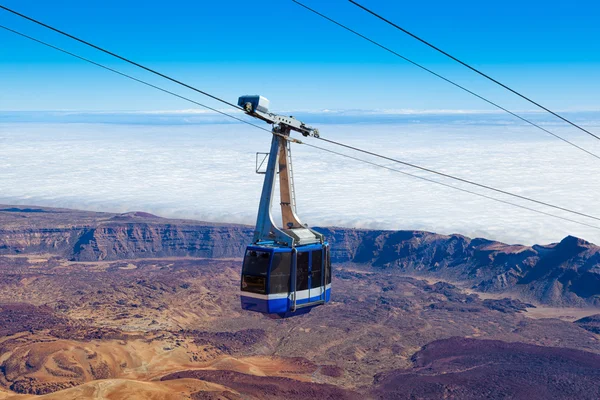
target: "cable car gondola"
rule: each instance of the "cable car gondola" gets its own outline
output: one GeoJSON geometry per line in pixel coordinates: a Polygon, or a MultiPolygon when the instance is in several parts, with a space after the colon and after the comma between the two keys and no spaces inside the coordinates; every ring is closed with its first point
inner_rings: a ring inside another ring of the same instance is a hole
{"type": "Polygon", "coordinates": [[[309,127],[292,117],[283,117],[268,112],[268,100],[260,96],[241,96],[237,102],[247,114],[273,124],[273,136],[267,164],[253,241],[246,249],[241,276],[241,309],[284,317],[301,314],[329,301],[331,288],[331,269],[329,245],[321,234],[301,223],[296,213],[290,142],[298,141],[290,137],[290,131],[295,130],[306,136],[318,137],[318,130],[309,127]],[[275,225],[271,212],[272,199],[277,176],[279,176],[282,219],[284,228],[280,228],[275,225]]]}

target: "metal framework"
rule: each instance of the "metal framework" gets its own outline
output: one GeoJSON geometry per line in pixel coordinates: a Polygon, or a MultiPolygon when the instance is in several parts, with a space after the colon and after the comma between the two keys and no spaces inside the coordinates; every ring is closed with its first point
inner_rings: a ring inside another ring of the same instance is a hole
{"type": "Polygon", "coordinates": [[[255,244],[274,243],[293,248],[300,245],[323,243],[324,239],[322,235],[303,224],[296,213],[296,204],[290,146],[290,142],[298,141],[290,137],[291,130],[299,132],[304,136],[318,137],[318,130],[310,127],[293,117],[285,117],[268,112],[268,100],[258,96],[242,96],[238,101],[238,105],[242,106],[247,114],[273,125],[272,131],[273,135],[267,163],[253,242],[255,244]],[[280,203],[282,218],[282,226],[280,229],[275,223],[271,212],[274,189],[277,176],[279,176],[280,198],[280,203]]]}

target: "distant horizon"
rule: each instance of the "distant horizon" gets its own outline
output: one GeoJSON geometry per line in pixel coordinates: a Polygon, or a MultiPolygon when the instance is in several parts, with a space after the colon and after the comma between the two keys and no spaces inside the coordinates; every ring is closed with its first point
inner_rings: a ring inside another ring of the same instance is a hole
{"type": "MultiPolygon", "coordinates": [[[[371,123],[375,124],[414,123],[484,123],[528,126],[529,124],[501,110],[460,109],[330,109],[314,110],[272,110],[273,112],[285,115],[293,115],[308,124],[318,124],[371,123]]],[[[200,108],[188,108],[186,109],[156,110],[68,110],[64,109],[44,110],[0,110],[0,123],[81,123],[138,124],[181,125],[179,124],[198,125],[218,123],[241,124],[239,121],[217,112],[200,108]]],[[[568,128],[567,134],[578,135],[582,133],[555,117],[543,111],[533,110],[521,110],[514,113],[543,125],[568,128]]],[[[600,125],[600,110],[588,110],[560,111],[562,115],[582,125],[591,126],[600,125]]],[[[239,110],[217,109],[227,114],[251,121],[239,110]]],[[[530,126],[532,133],[536,131],[535,127],[530,126]]]]}
{"type": "MultiPolygon", "coordinates": [[[[271,109],[270,111],[275,113],[286,114],[292,112],[321,114],[334,113],[341,113],[345,114],[356,113],[381,115],[394,114],[405,114],[409,115],[430,114],[500,114],[511,115],[502,110],[492,109],[454,109],[450,108],[442,109],[383,108],[359,108],[343,109],[299,109],[295,110],[277,109],[271,109]]],[[[94,114],[111,113],[117,114],[122,113],[136,113],[143,114],[162,113],[219,114],[219,113],[208,109],[189,107],[191,108],[153,109],[105,109],[101,110],[77,108],[69,109],[50,108],[46,109],[13,109],[7,108],[0,110],[0,113],[16,112],[41,113],[47,112],[84,113],[94,114]]],[[[554,110],[554,112],[575,114],[582,113],[600,113],[600,106],[599,108],[554,110]]],[[[537,109],[510,110],[515,113],[536,114],[545,115],[551,118],[556,118],[544,111],[545,110],[537,109]]],[[[235,114],[243,114],[244,112],[240,110],[224,108],[216,108],[220,111],[235,114]]]]}

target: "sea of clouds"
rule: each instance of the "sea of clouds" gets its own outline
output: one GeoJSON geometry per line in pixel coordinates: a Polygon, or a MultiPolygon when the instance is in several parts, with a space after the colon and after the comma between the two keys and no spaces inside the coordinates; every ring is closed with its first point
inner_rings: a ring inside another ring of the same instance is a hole
{"type": "MultiPolygon", "coordinates": [[[[53,206],[113,212],[140,210],[166,217],[192,218],[207,221],[254,224],[263,176],[255,174],[255,152],[267,152],[271,138],[268,133],[243,124],[227,123],[221,116],[191,111],[140,113],[2,112],[0,118],[0,203],[9,204],[53,206]]],[[[320,128],[322,136],[444,172],[600,217],[600,161],[538,130],[494,113],[389,110],[385,112],[304,112],[301,116],[320,128]]],[[[299,216],[312,226],[337,226],[382,229],[418,229],[447,234],[455,233],[523,244],[556,242],[571,234],[600,244],[600,229],[575,224],[453,190],[395,172],[379,168],[296,144],[293,149],[299,216]]],[[[600,222],[446,180],[396,164],[332,146],[310,137],[307,142],[404,171],[600,227],[600,222]]],[[[532,113],[531,119],[600,155],[600,143],[575,130],[532,113]]],[[[574,115],[593,131],[600,132],[597,113],[574,115]]]]}

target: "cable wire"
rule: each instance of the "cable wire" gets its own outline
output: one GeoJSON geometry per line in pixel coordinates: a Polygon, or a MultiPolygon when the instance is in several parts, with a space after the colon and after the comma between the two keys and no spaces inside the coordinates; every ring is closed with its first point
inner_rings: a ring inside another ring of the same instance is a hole
{"type": "Polygon", "coordinates": [[[600,160],[600,156],[595,154],[576,144],[558,135],[526,118],[521,116],[494,102],[447,78],[424,66],[377,42],[358,32],[307,6],[296,0],[291,0],[295,3],[317,15],[350,32],[357,36],[394,55],[427,72],[464,91],[507,113],[541,130],[566,143],[600,160]]]}
{"type": "Polygon", "coordinates": [[[589,218],[600,221],[600,218],[584,213],[557,206],[538,200],[499,189],[483,184],[434,170],[414,164],[386,156],[366,150],[321,137],[318,139],[323,141],[343,147],[359,152],[387,160],[437,175],[454,180],[503,194],[542,205],[589,218]]]}
{"type": "MultiPolygon", "coordinates": [[[[348,158],[371,165],[379,167],[419,179],[437,184],[463,192],[471,194],[505,204],[510,205],[537,213],[597,229],[600,228],[586,223],[559,216],[475,192],[433,180],[408,173],[345,154],[290,138],[284,137],[287,139],[316,149],[348,158]]],[[[210,107],[204,105],[193,100],[116,70],[63,49],[1,25],[1,28],[18,35],[81,60],[92,64],[132,80],[200,106],[208,109],[254,127],[273,134],[275,133],[267,129],[210,107]]],[[[592,216],[542,202],[491,187],[439,172],[413,164],[398,160],[365,150],[328,139],[320,138],[319,139],[327,142],[336,145],[415,168],[490,190],[537,203],[542,205],[594,219],[599,220],[600,219],[592,216]]]]}
{"type": "Polygon", "coordinates": [[[38,43],[66,54],[104,69],[145,85],[169,94],[197,105],[212,111],[236,120],[238,121],[271,133],[271,130],[265,128],[211,107],[205,105],[196,101],[173,92],[162,88],[109,67],[78,55],[48,43],[22,33],[2,25],[0,25],[1,28],[38,43]]]}
{"type": "MultiPolygon", "coordinates": [[[[599,156],[568,140],[513,112],[440,75],[429,69],[372,40],[361,34],[314,10],[295,0],[291,0],[299,5],[372,43],[426,71],[469,93],[506,112],[536,127],[562,141],[600,160],[599,156]]],[[[145,70],[176,83],[190,89],[237,109],[242,110],[240,106],[230,102],[199,89],[138,63],[68,33],[4,6],[0,4],[0,8],[44,27],[65,36],[98,50],[145,70]]]]}
{"type": "Polygon", "coordinates": [[[347,0],[351,3],[384,22],[407,34],[412,37],[439,52],[464,66],[489,80],[540,108],[578,129],[595,138],[600,140],[600,137],[553,111],[535,101],[493,78],[476,68],[451,55],[445,51],[396,24],[353,0],[347,0]]]}
{"type": "Polygon", "coordinates": [[[575,220],[549,213],[511,202],[486,195],[462,188],[409,173],[380,164],[375,163],[367,160],[362,159],[346,154],[329,149],[313,145],[309,143],[303,143],[304,145],[323,151],[343,157],[347,158],[398,173],[418,179],[443,186],[449,188],[466,193],[516,207],[536,213],[570,222],[600,230],[600,227],[575,220]]]}
{"type": "Polygon", "coordinates": [[[89,42],[56,28],[4,6],[0,4],[0,8],[51,30],[65,36],[98,50],[138,67],[190,89],[202,94],[227,105],[242,110],[242,108],[237,105],[210,94],[159,72],[155,70],[140,64],[89,42]]]}
{"type": "MultiPolygon", "coordinates": [[[[171,81],[209,97],[234,108],[242,110],[240,106],[201,90],[143,65],[105,49],[45,23],[4,6],[0,4],[0,8],[44,27],[65,36],[98,50],[171,81]]],[[[514,116],[525,122],[530,124],[584,152],[600,160],[599,156],[552,132],[510,111],[491,101],[440,75],[386,47],[383,46],[361,34],[335,21],[295,0],[291,0],[309,10],[380,47],[452,84],[483,100],[492,105],[514,116]]],[[[569,120],[564,120],[572,124],[569,120]]],[[[564,119],[558,115],[559,118],[564,119]]]]}
{"type": "Polygon", "coordinates": [[[273,131],[255,124],[232,115],[208,106],[186,97],[147,82],[104,65],[78,55],[63,49],[27,35],[2,25],[0,25],[1,28],[28,39],[66,54],[122,76],[150,87],[169,94],[197,105],[217,113],[262,130],[290,141],[301,144],[300,140],[274,132],[273,131]]]}

